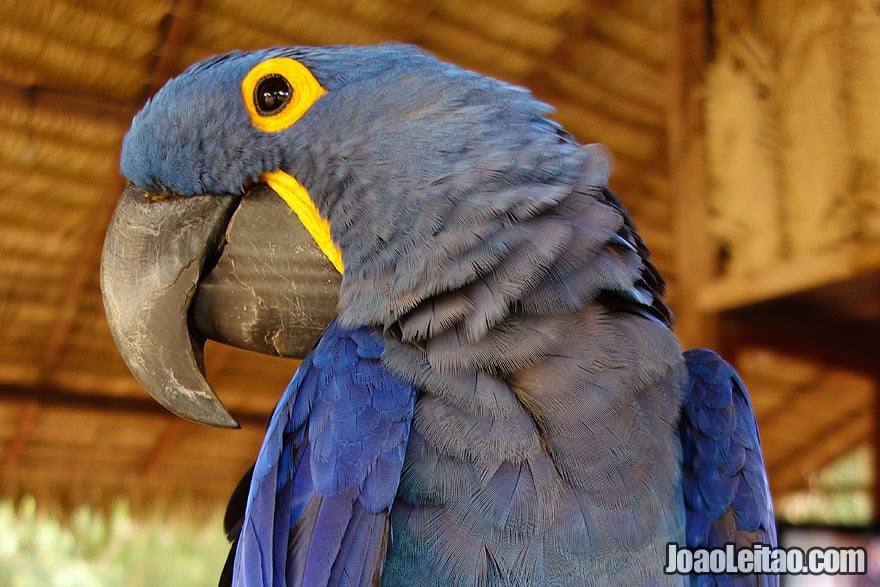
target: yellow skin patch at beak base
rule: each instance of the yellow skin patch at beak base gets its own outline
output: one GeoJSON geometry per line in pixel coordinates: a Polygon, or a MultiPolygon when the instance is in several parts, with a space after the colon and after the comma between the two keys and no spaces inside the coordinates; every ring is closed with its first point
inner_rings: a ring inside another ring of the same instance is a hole
{"type": "Polygon", "coordinates": [[[295,178],[289,174],[282,171],[264,172],[261,177],[288,205],[296,214],[321,250],[341,275],[344,270],[341,251],[332,241],[329,222],[321,216],[311,199],[306,188],[295,178]]]}

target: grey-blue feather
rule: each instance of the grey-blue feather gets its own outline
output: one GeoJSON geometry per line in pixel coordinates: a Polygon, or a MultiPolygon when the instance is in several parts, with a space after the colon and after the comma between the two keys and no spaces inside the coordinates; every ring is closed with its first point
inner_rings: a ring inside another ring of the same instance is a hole
{"type": "MultiPolygon", "coordinates": [[[[339,303],[341,324],[380,326],[385,332],[384,364],[394,374],[417,385],[420,390],[398,494],[392,509],[392,536],[384,569],[383,585],[677,583],[683,579],[662,574],[667,542],[685,543],[685,517],[678,422],[688,374],[662,297],[664,286],[633,223],[607,185],[611,164],[603,148],[581,146],[547,117],[548,108],[523,90],[427,59],[404,69],[386,71],[380,85],[364,80],[327,95],[326,109],[347,114],[339,126],[315,117],[299,130],[322,138],[302,147],[314,177],[297,173],[329,220],[346,265],[339,303]]],[[[287,169],[297,172],[303,164],[292,159],[287,169]]]]}
{"type": "Polygon", "coordinates": [[[344,161],[360,163],[331,183],[313,183],[316,202],[329,217],[347,264],[339,301],[341,323],[379,325],[385,332],[387,369],[420,388],[401,484],[392,512],[392,537],[383,575],[383,584],[538,584],[677,583],[684,578],[662,574],[667,542],[685,543],[686,525],[678,425],[688,374],[662,298],[664,286],[631,219],[607,186],[610,161],[601,148],[581,146],[545,116],[547,108],[517,88],[439,64],[386,80],[396,90],[356,88],[366,102],[338,140],[353,149],[344,161]]]}

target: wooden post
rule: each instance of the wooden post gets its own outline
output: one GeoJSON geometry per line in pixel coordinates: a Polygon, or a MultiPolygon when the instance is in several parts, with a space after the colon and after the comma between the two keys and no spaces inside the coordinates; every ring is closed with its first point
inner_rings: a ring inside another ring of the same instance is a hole
{"type": "Polygon", "coordinates": [[[672,187],[675,276],[674,305],[676,313],[676,330],[684,348],[696,346],[717,346],[717,317],[702,313],[696,301],[702,286],[711,279],[713,271],[713,252],[709,238],[702,108],[703,72],[709,57],[707,35],[710,25],[704,3],[698,0],[680,0],[671,4],[674,35],[672,56],[668,78],[669,92],[669,105],[667,111],[668,162],[672,187]]]}

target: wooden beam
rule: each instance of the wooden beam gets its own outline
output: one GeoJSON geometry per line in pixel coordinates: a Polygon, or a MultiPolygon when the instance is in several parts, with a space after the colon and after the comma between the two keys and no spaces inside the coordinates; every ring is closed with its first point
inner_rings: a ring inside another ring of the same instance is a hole
{"type": "Polygon", "coordinates": [[[734,354],[742,347],[750,346],[771,348],[785,354],[803,358],[826,367],[847,369],[872,376],[880,359],[876,343],[872,343],[870,331],[859,337],[854,329],[849,336],[832,330],[814,319],[810,322],[760,312],[749,319],[743,319],[733,316],[723,316],[721,326],[726,344],[734,354]]]}
{"type": "Polygon", "coordinates": [[[205,348],[205,377],[207,381],[212,382],[217,381],[221,376],[235,350],[234,347],[221,343],[211,344],[205,348]]]}
{"type": "Polygon", "coordinates": [[[420,35],[432,13],[436,10],[438,0],[422,0],[424,1],[412,3],[408,6],[404,17],[401,21],[401,26],[394,30],[394,38],[402,42],[418,44],[420,35]]]}
{"type": "MultiPolygon", "coordinates": [[[[587,6],[580,4],[574,6],[571,13],[556,27],[563,31],[560,39],[551,53],[545,56],[541,61],[542,66],[532,74],[523,79],[521,83],[535,93],[539,98],[547,100],[546,96],[551,93],[554,85],[551,76],[546,75],[549,70],[565,72],[570,72],[571,68],[569,64],[571,49],[575,44],[583,40],[588,33],[589,22],[585,15],[590,12],[591,2],[586,2],[587,6]]],[[[589,79],[584,81],[589,84],[589,79]]]]}
{"type": "MultiPolygon", "coordinates": [[[[106,198],[97,205],[92,228],[89,232],[79,263],[75,265],[66,290],[59,314],[47,339],[40,366],[41,384],[53,383],[56,370],[62,359],[66,345],[83,301],[90,291],[89,286],[94,274],[99,271],[101,254],[103,248],[104,236],[116,204],[116,197],[106,198]]],[[[117,195],[123,191],[125,181],[115,176],[109,183],[108,192],[117,195]]]]}
{"type": "Polygon", "coordinates": [[[526,85],[534,90],[533,82],[541,88],[539,98],[553,105],[558,97],[570,99],[576,95],[578,104],[583,104],[594,110],[607,114],[637,127],[664,130],[666,122],[664,110],[630,100],[592,80],[571,72],[570,67],[553,62],[543,65],[541,69],[526,80],[526,85]]]}
{"type": "MultiPolygon", "coordinates": [[[[68,391],[59,387],[45,386],[23,386],[0,384],[0,403],[22,403],[35,402],[44,407],[48,406],[111,413],[132,413],[165,416],[171,419],[176,417],[150,398],[144,397],[90,395],[68,391]]],[[[269,417],[268,413],[238,410],[233,414],[242,426],[265,427],[269,417]]]]}
{"type": "Polygon", "coordinates": [[[675,30],[671,61],[667,78],[669,99],[667,114],[668,163],[672,186],[676,271],[677,281],[676,330],[684,347],[702,346],[717,347],[717,320],[697,305],[697,294],[712,276],[714,269],[708,227],[703,121],[701,106],[703,75],[708,53],[705,41],[707,25],[704,4],[698,0],[679,0],[669,4],[672,11],[670,22],[674,23],[675,30]]]}
{"type": "Polygon", "coordinates": [[[786,455],[778,459],[776,464],[768,464],[771,474],[771,484],[774,492],[779,493],[807,487],[808,478],[804,474],[816,472],[850,450],[855,448],[867,440],[871,434],[873,415],[860,409],[847,414],[840,420],[833,422],[817,433],[815,437],[821,440],[809,446],[799,446],[794,448],[786,455]]]}
{"type": "Polygon", "coordinates": [[[141,471],[130,467],[112,468],[104,466],[80,467],[75,471],[60,467],[55,463],[46,464],[38,462],[21,462],[18,467],[5,474],[0,482],[0,490],[12,484],[24,485],[36,479],[38,486],[44,486],[45,482],[66,486],[87,484],[92,487],[98,487],[117,484],[124,487],[126,494],[137,489],[150,491],[165,487],[199,494],[216,495],[217,499],[224,503],[228,500],[231,490],[253,460],[247,459],[239,463],[240,473],[236,468],[234,462],[229,468],[232,472],[218,471],[214,474],[200,474],[195,484],[191,473],[182,471],[172,471],[164,475],[157,475],[147,480],[143,476],[141,471]]]}
{"type": "Polygon", "coordinates": [[[796,294],[821,287],[856,279],[872,273],[880,272],[880,246],[861,243],[848,243],[828,252],[816,254],[805,258],[786,261],[754,275],[724,278],[704,283],[700,288],[697,299],[700,310],[704,312],[717,312],[739,308],[796,294]]]}
{"type": "Polygon", "coordinates": [[[150,81],[146,91],[146,97],[150,96],[163,86],[168,79],[177,73],[178,61],[183,44],[191,28],[196,9],[198,4],[198,0],[177,0],[171,8],[163,29],[164,34],[159,46],[150,77],[150,81]]]}
{"type": "MultiPolygon", "coordinates": [[[[114,209],[116,197],[105,199],[95,207],[93,228],[89,232],[82,253],[82,261],[74,266],[57,318],[47,338],[40,367],[42,383],[50,382],[61,359],[76,317],[83,300],[88,293],[88,285],[98,268],[105,230],[114,209]]],[[[64,94],[45,89],[30,90],[27,99],[32,100],[36,106],[43,105],[54,110],[99,118],[112,118],[121,121],[128,121],[133,113],[131,109],[116,104],[64,94]]],[[[0,95],[6,95],[10,98],[21,99],[22,91],[0,83],[0,95]]],[[[114,175],[108,182],[108,191],[118,194],[122,191],[123,180],[114,175]]],[[[122,136],[118,141],[121,148],[122,136]]]]}
{"type": "MultiPolygon", "coordinates": [[[[759,425],[761,430],[768,429],[776,429],[777,425],[780,420],[784,420],[789,410],[789,406],[803,398],[803,394],[815,389],[815,386],[805,385],[793,385],[787,392],[777,406],[761,414],[759,425]]],[[[753,390],[749,390],[749,394],[753,395],[753,390]]],[[[765,456],[765,462],[767,462],[766,455],[765,456]]]]}
{"type": "MultiPolygon", "coordinates": [[[[161,471],[166,459],[186,429],[186,422],[179,418],[172,420],[157,440],[156,444],[144,462],[144,474],[146,478],[153,478],[161,471]]],[[[226,345],[212,345],[210,350],[206,349],[206,380],[215,381],[219,378],[233,351],[233,347],[226,345]]]]}
{"type": "Polygon", "coordinates": [[[132,114],[132,106],[113,100],[105,95],[98,98],[92,95],[84,95],[72,94],[46,87],[30,87],[26,88],[4,81],[0,81],[0,102],[7,103],[24,102],[32,104],[36,108],[45,108],[52,111],[61,112],[92,118],[111,118],[123,123],[130,121],[132,114]]]}
{"type": "Polygon", "coordinates": [[[26,444],[28,438],[39,416],[40,410],[40,404],[32,399],[24,403],[21,413],[19,416],[15,431],[11,441],[4,454],[2,467],[4,475],[16,467],[26,444]]]}
{"type": "Polygon", "coordinates": [[[659,70],[667,67],[670,57],[669,48],[669,30],[653,27],[642,19],[629,15],[622,11],[612,2],[602,4],[601,10],[591,21],[591,25],[596,35],[608,40],[618,48],[624,50],[641,60],[649,63],[659,70]]]}
{"type": "Polygon", "coordinates": [[[599,109],[588,103],[584,104],[559,96],[546,96],[542,97],[551,102],[556,110],[553,118],[565,124],[566,128],[582,141],[600,141],[608,146],[615,158],[625,157],[640,167],[647,167],[660,159],[665,149],[663,129],[653,129],[649,127],[634,125],[615,116],[607,114],[608,109],[599,109]]]}
{"type": "Polygon", "coordinates": [[[177,418],[170,422],[160,437],[156,445],[145,460],[143,472],[146,479],[150,480],[155,478],[166,458],[171,451],[173,447],[185,430],[186,423],[183,419],[177,418]]]}
{"type": "MultiPolygon", "coordinates": [[[[89,285],[94,275],[99,269],[105,233],[115,208],[117,197],[124,189],[124,179],[114,176],[109,183],[107,192],[111,195],[96,206],[93,225],[82,252],[81,260],[74,268],[58,317],[48,337],[40,368],[42,385],[51,384],[61,360],[81,305],[90,292],[89,285]]],[[[180,0],[172,9],[165,36],[158,52],[147,93],[152,94],[170,77],[183,40],[190,26],[197,0],[180,0]]]]}

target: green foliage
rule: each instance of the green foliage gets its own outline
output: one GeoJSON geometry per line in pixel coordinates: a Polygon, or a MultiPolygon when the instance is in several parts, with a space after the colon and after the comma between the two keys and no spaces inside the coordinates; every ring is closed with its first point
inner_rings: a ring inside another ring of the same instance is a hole
{"type": "Polygon", "coordinates": [[[809,479],[809,489],[789,493],[774,500],[777,517],[794,524],[815,523],[838,525],[866,525],[873,519],[872,497],[871,493],[873,481],[873,454],[870,448],[864,445],[839,458],[809,479]]]}
{"type": "Polygon", "coordinates": [[[9,501],[0,502],[0,587],[85,587],[128,586],[133,587],[198,586],[215,585],[228,550],[219,514],[202,524],[180,519],[167,520],[155,515],[145,521],[133,519],[126,503],[117,501],[106,515],[82,506],[66,517],[47,515],[39,512],[34,498],[24,498],[17,506],[9,501]]]}

